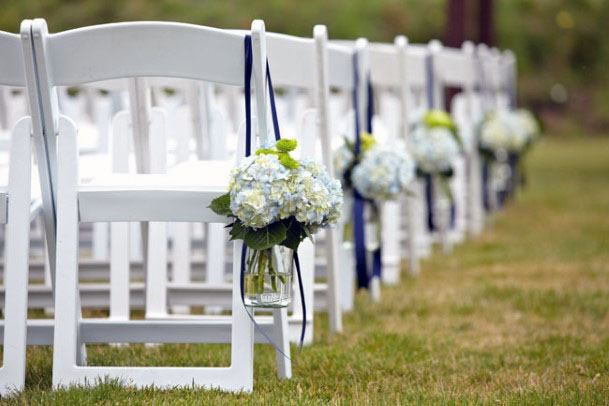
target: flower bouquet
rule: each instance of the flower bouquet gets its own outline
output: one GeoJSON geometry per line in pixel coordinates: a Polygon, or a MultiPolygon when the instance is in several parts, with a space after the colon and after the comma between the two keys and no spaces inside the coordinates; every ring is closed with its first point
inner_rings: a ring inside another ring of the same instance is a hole
{"type": "Polygon", "coordinates": [[[524,171],[522,157],[530,148],[539,135],[540,130],[538,122],[528,110],[521,109],[517,110],[488,113],[481,125],[479,135],[479,150],[489,169],[488,175],[491,180],[492,186],[495,191],[509,193],[515,188],[517,182],[523,180],[524,171]]]}
{"type": "Polygon", "coordinates": [[[417,174],[422,177],[426,175],[438,180],[441,187],[447,197],[452,201],[452,194],[448,185],[448,180],[453,176],[453,170],[452,166],[453,160],[462,152],[462,144],[457,132],[456,126],[448,113],[440,110],[431,110],[424,114],[422,118],[414,127],[409,140],[410,149],[412,153],[417,166],[417,174]]]}
{"type": "Polygon", "coordinates": [[[297,146],[296,140],[282,139],[271,146],[257,150],[256,154],[243,159],[231,173],[228,192],[212,201],[210,208],[217,214],[229,217],[233,220],[227,226],[230,230],[231,240],[242,240],[247,248],[247,254],[244,258],[244,300],[246,305],[254,307],[287,307],[291,300],[291,284],[293,257],[300,243],[307,237],[311,238],[318,229],[335,224],[340,216],[342,204],[342,189],[339,181],[331,177],[323,166],[310,159],[295,160],[290,154],[297,146]]]}
{"type": "MultiPolygon", "coordinates": [[[[407,191],[407,187],[414,177],[414,163],[405,148],[388,148],[380,146],[371,134],[363,133],[360,135],[361,145],[361,151],[359,157],[355,156],[353,143],[346,139],[344,144],[335,151],[334,158],[336,170],[343,182],[344,188],[349,189],[353,188],[366,200],[377,203],[390,200],[394,200],[407,191]]],[[[369,216],[369,223],[378,223],[378,207],[374,204],[369,216]]],[[[368,241],[379,240],[377,233],[373,233],[375,238],[369,238],[368,241]]],[[[350,226],[348,222],[346,227],[348,232],[350,226]]],[[[380,227],[373,227],[379,231],[380,227]]]]}

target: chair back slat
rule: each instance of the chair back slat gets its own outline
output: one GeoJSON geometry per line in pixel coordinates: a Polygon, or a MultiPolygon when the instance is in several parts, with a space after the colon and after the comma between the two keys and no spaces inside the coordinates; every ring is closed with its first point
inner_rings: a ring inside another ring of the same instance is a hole
{"type": "Polygon", "coordinates": [[[315,60],[315,43],[312,39],[272,33],[267,33],[267,54],[271,69],[273,84],[277,86],[286,86],[308,88],[313,88],[315,85],[316,58],[315,60]]]}
{"type": "Polygon", "coordinates": [[[474,83],[476,79],[476,72],[473,58],[469,55],[465,54],[462,49],[454,48],[448,48],[444,47],[435,55],[435,69],[439,79],[447,86],[463,87],[474,83]]]}
{"type": "Polygon", "coordinates": [[[329,86],[333,88],[350,89],[353,87],[353,49],[345,46],[333,43],[329,43],[327,48],[328,52],[329,82],[329,86]]]}
{"type": "Polygon", "coordinates": [[[48,75],[52,86],[62,85],[67,86],[90,82],[128,77],[149,77],[160,76],[200,80],[233,85],[243,85],[243,60],[234,56],[243,54],[243,34],[187,24],[162,22],[133,22],[108,24],[86,27],[49,35],[43,39],[47,54],[51,56],[47,61],[48,75]]]}
{"type": "Polygon", "coordinates": [[[425,61],[428,50],[427,45],[414,44],[408,46],[407,55],[406,53],[407,78],[409,85],[412,88],[420,89],[426,87],[426,75],[425,71],[426,67],[426,61],[425,61]]]}
{"type": "Polygon", "coordinates": [[[16,86],[21,87],[25,86],[25,80],[23,60],[20,38],[19,35],[5,32],[0,32],[0,85],[7,86],[16,86]]]}
{"type": "Polygon", "coordinates": [[[396,53],[396,49],[394,45],[376,43],[376,44],[369,44],[369,62],[371,81],[376,86],[391,88],[396,88],[400,86],[401,80],[399,72],[398,59],[396,53]]]}

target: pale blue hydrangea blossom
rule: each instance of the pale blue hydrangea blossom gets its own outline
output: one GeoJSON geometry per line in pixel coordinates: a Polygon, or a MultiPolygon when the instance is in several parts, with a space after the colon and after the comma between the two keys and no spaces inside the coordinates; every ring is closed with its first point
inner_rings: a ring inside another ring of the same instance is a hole
{"type": "Polygon", "coordinates": [[[351,164],[354,159],[354,155],[353,152],[345,142],[339,148],[334,151],[333,158],[333,162],[336,176],[338,176],[341,180],[343,177],[345,172],[351,164]]]}
{"type": "Polygon", "coordinates": [[[352,176],[354,186],[362,196],[369,199],[382,201],[391,200],[398,198],[400,194],[404,193],[407,187],[414,177],[414,172],[415,166],[412,159],[404,149],[392,149],[380,147],[375,147],[367,153],[363,159],[354,169],[352,176]]]}
{"type": "Polygon", "coordinates": [[[243,159],[232,172],[229,186],[231,211],[247,226],[255,228],[261,228],[279,219],[280,210],[285,205],[290,175],[290,171],[284,167],[275,155],[255,155],[243,159]]]}
{"type": "Polygon", "coordinates": [[[233,214],[247,226],[258,229],[280,220],[294,216],[298,221],[314,227],[318,226],[322,227],[336,223],[340,215],[342,207],[342,190],[339,181],[330,177],[325,168],[321,165],[309,160],[302,160],[298,169],[290,170],[284,167],[274,154],[262,154],[243,159],[232,173],[229,188],[231,203],[230,207],[233,214]]]}
{"type": "Polygon", "coordinates": [[[443,172],[450,169],[453,161],[460,154],[460,147],[450,129],[443,127],[437,127],[429,128],[422,124],[415,127],[409,138],[409,146],[413,157],[419,168],[424,171],[432,174],[443,172]]]}
{"type": "Polygon", "coordinates": [[[324,227],[336,223],[340,217],[342,209],[343,195],[340,181],[331,177],[324,166],[311,159],[304,159],[300,161],[300,166],[293,176],[297,186],[292,197],[296,207],[294,214],[298,221],[314,226],[324,227]]]}

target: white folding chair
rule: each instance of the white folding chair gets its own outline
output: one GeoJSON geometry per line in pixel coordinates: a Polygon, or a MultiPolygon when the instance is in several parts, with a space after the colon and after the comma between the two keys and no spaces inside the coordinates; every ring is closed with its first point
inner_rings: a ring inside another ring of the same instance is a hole
{"type": "MultiPolygon", "coordinates": [[[[405,51],[404,63],[406,71],[406,88],[403,92],[403,97],[406,101],[403,105],[408,109],[404,112],[405,124],[408,129],[420,119],[425,110],[426,98],[426,65],[427,47],[419,45],[408,44],[405,51]]],[[[411,203],[413,212],[412,217],[405,211],[406,216],[402,222],[412,228],[414,239],[412,246],[408,244],[405,249],[410,259],[412,250],[418,258],[427,258],[431,253],[432,237],[427,225],[426,214],[425,185],[421,179],[416,178],[411,187],[414,193],[411,203]],[[412,224],[407,223],[412,218],[412,224]]],[[[411,229],[405,229],[406,235],[411,229]]]]}
{"type": "MultiPolygon", "coordinates": [[[[275,34],[267,34],[268,59],[273,69],[274,85],[285,88],[300,88],[308,90],[317,95],[316,111],[304,112],[301,141],[301,154],[313,157],[316,132],[321,134],[323,162],[331,168],[331,157],[328,146],[324,144],[327,131],[318,131],[314,128],[326,126],[327,114],[320,111],[326,104],[328,89],[324,93],[322,85],[328,81],[324,71],[326,38],[324,26],[316,29],[315,39],[307,39],[275,34]],[[319,72],[316,76],[308,72],[319,72]]],[[[337,289],[339,285],[335,279],[337,255],[336,230],[328,230],[326,241],[327,260],[326,264],[327,284],[313,285],[314,257],[313,246],[306,240],[300,250],[301,265],[305,282],[305,300],[309,313],[305,343],[312,342],[312,315],[314,291],[325,295],[322,301],[329,313],[331,331],[340,331],[342,327],[337,289]]],[[[218,246],[218,238],[213,236],[223,232],[222,227],[218,230],[208,229],[208,240],[206,257],[208,273],[206,283],[193,283],[188,280],[174,280],[166,285],[169,296],[177,296],[178,292],[187,290],[191,292],[198,290],[202,293],[209,288],[208,284],[216,285],[215,293],[219,294],[222,288],[223,278],[222,267],[211,267],[213,261],[221,261],[224,254],[223,245],[218,246]],[[210,271],[216,272],[215,276],[211,277],[210,271]]],[[[295,300],[293,312],[288,319],[293,342],[299,340],[301,323],[303,316],[300,301],[295,300]]],[[[207,163],[203,160],[198,160],[176,165],[170,172],[182,175],[189,173],[200,173],[207,163]]],[[[212,152],[212,159],[222,158],[222,153],[212,152]]],[[[164,309],[158,308],[158,314],[161,318],[164,309]]],[[[155,300],[158,305],[163,301],[155,300]]],[[[204,302],[196,304],[210,304],[204,302]]]]}
{"type": "MultiPolygon", "coordinates": [[[[167,76],[240,86],[244,85],[243,72],[244,35],[210,28],[178,23],[122,23],[88,27],[49,35],[44,20],[34,20],[31,24],[31,35],[35,58],[29,62],[37,68],[36,82],[30,83],[38,89],[43,115],[38,116],[46,135],[57,134],[58,155],[48,154],[49,160],[57,163],[57,261],[53,371],[54,387],[95,382],[101,377],[118,378],[128,385],[169,387],[193,385],[235,391],[251,391],[253,383],[253,328],[239,293],[239,278],[233,278],[232,316],[212,319],[158,320],[133,320],[123,321],[81,318],[78,291],[78,222],[165,222],[172,221],[221,223],[227,221],[207,209],[209,202],[225,190],[225,182],[216,173],[206,176],[201,175],[194,181],[175,176],[151,174],[115,175],[84,185],[78,185],[77,129],[69,118],[58,115],[54,107],[54,87],[125,77],[167,76]],[[227,367],[102,367],[86,366],[84,343],[134,342],[224,342],[231,341],[231,365],[227,367]]],[[[266,112],[265,69],[266,54],[264,26],[260,20],[252,24],[256,104],[258,112],[266,112]]],[[[151,126],[139,125],[147,134],[136,134],[136,154],[140,156],[140,172],[150,172],[150,140],[144,136],[154,132],[162,118],[151,116],[151,126]]],[[[287,342],[287,329],[271,329],[266,330],[282,345],[287,342]]],[[[257,120],[259,137],[267,137],[266,113],[257,120]]],[[[241,243],[234,243],[233,273],[237,275],[241,243]]],[[[157,275],[158,280],[146,280],[147,293],[157,288],[156,283],[167,275],[157,275]]],[[[284,377],[290,372],[289,359],[284,358],[284,377]]],[[[143,121],[144,115],[137,115],[132,121],[143,121]]]]}
{"type": "Polygon", "coordinates": [[[438,71],[443,83],[450,86],[460,88],[461,92],[455,95],[451,103],[451,113],[459,130],[459,133],[464,144],[466,156],[467,191],[466,218],[466,229],[470,235],[475,236],[482,231],[484,224],[484,210],[482,196],[482,179],[480,155],[478,150],[477,133],[482,117],[476,106],[476,100],[475,90],[479,83],[479,79],[474,52],[474,45],[470,42],[465,42],[460,49],[443,48],[437,56],[438,71]]]}
{"type": "MultiPolygon", "coordinates": [[[[330,126],[329,101],[329,91],[330,87],[327,36],[326,26],[319,25],[314,28],[313,39],[300,38],[278,34],[268,34],[267,39],[269,60],[273,69],[273,84],[286,88],[293,94],[299,89],[307,90],[314,95],[313,110],[306,110],[302,113],[300,130],[301,156],[315,156],[315,140],[317,135],[320,142],[322,160],[328,171],[333,172],[330,126]]],[[[328,312],[330,328],[333,332],[342,332],[342,312],[340,306],[338,229],[332,228],[325,231],[325,247],[324,251],[326,280],[325,284],[314,284],[315,261],[314,246],[308,240],[304,242],[301,249],[304,255],[300,255],[305,287],[304,295],[306,307],[309,311],[309,320],[311,335],[305,338],[309,343],[312,339],[314,292],[325,293],[323,300],[324,308],[328,312]]],[[[296,326],[303,316],[301,303],[296,301],[291,322],[296,326]]],[[[297,114],[294,108],[291,114],[294,118],[297,114]]]]}
{"type": "MultiPolygon", "coordinates": [[[[370,44],[368,52],[369,56],[370,76],[371,81],[376,90],[375,95],[389,97],[389,92],[397,93],[398,105],[398,111],[388,111],[389,118],[382,109],[379,114],[388,121],[395,117],[396,124],[392,126],[393,131],[386,143],[390,145],[400,141],[406,141],[408,134],[409,91],[407,82],[408,68],[406,59],[408,44],[406,37],[397,36],[393,45],[385,44],[370,44]]],[[[390,284],[395,284],[399,282],[401,269],[402,251],[400,234],[401,226],[401,204],[405,205],[407,215],[406,222],[406,237],[408,252],[409,265],[408,269],[410,274],[415,275],[421,271],[417,254],[414,202],[414,198],[408,197],[401,201],[389,202],[384,203],[382,210],[383,216],[382,222],[383,242],[383,282],[390,284]]]]}
{"type": "MultiPolygon", "coordinates": [[[[2,328],[3,362],[0,371],[0,395],[23,389],[25,380],[26,356],[27,308],[29,231],[32,204],[30,187],[31,183],[31,122],[29,116],[19,120],[12,131],[11,141],[8,186],[0,187],[0,222],[6,225],[6,237],[4,278],[4,319],[2,328]]],[[[21,43],[18,35],[0,32],[0,86],[25,86],[25,81],[21,43]]]]}

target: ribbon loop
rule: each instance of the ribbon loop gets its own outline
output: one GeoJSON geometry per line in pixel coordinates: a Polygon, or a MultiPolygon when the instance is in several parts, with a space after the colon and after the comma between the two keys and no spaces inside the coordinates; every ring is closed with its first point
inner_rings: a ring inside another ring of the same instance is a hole
{"type": "MultiPolygon", "coordinates": [[[[372,266],[372,275],[369,274],[368,267],[367,250],[365,240],[365,221],[364,216],[366,199],[361,196],[355,188],[353,188],[353,230],[355,254],[355,262],[358,288],[364,288],[368,289],[371,276],[377,277],[381,276],[382,267],[381,244],[373,251],[372,266]]],[[[360,76],[357,51],[353,53],[353,76],[354,80],[352,98],[355,122],[355,131],[354,154],[357,165],[362,155],[361,139],[361,132],[359,110],[359,94],[360,76]]],[[[373,93],[373,89],[369,74],[366,74],[366,88],[367,92],[366,99],[366,131],[371,134],[373,133],[374,100],[373,93]]],[[[371,209],[378,214],[379,210],[375,203],[367,201],[371,203],[371,209]]],[[[379,224],[381,220],[377,215],[379,224]]]]}

